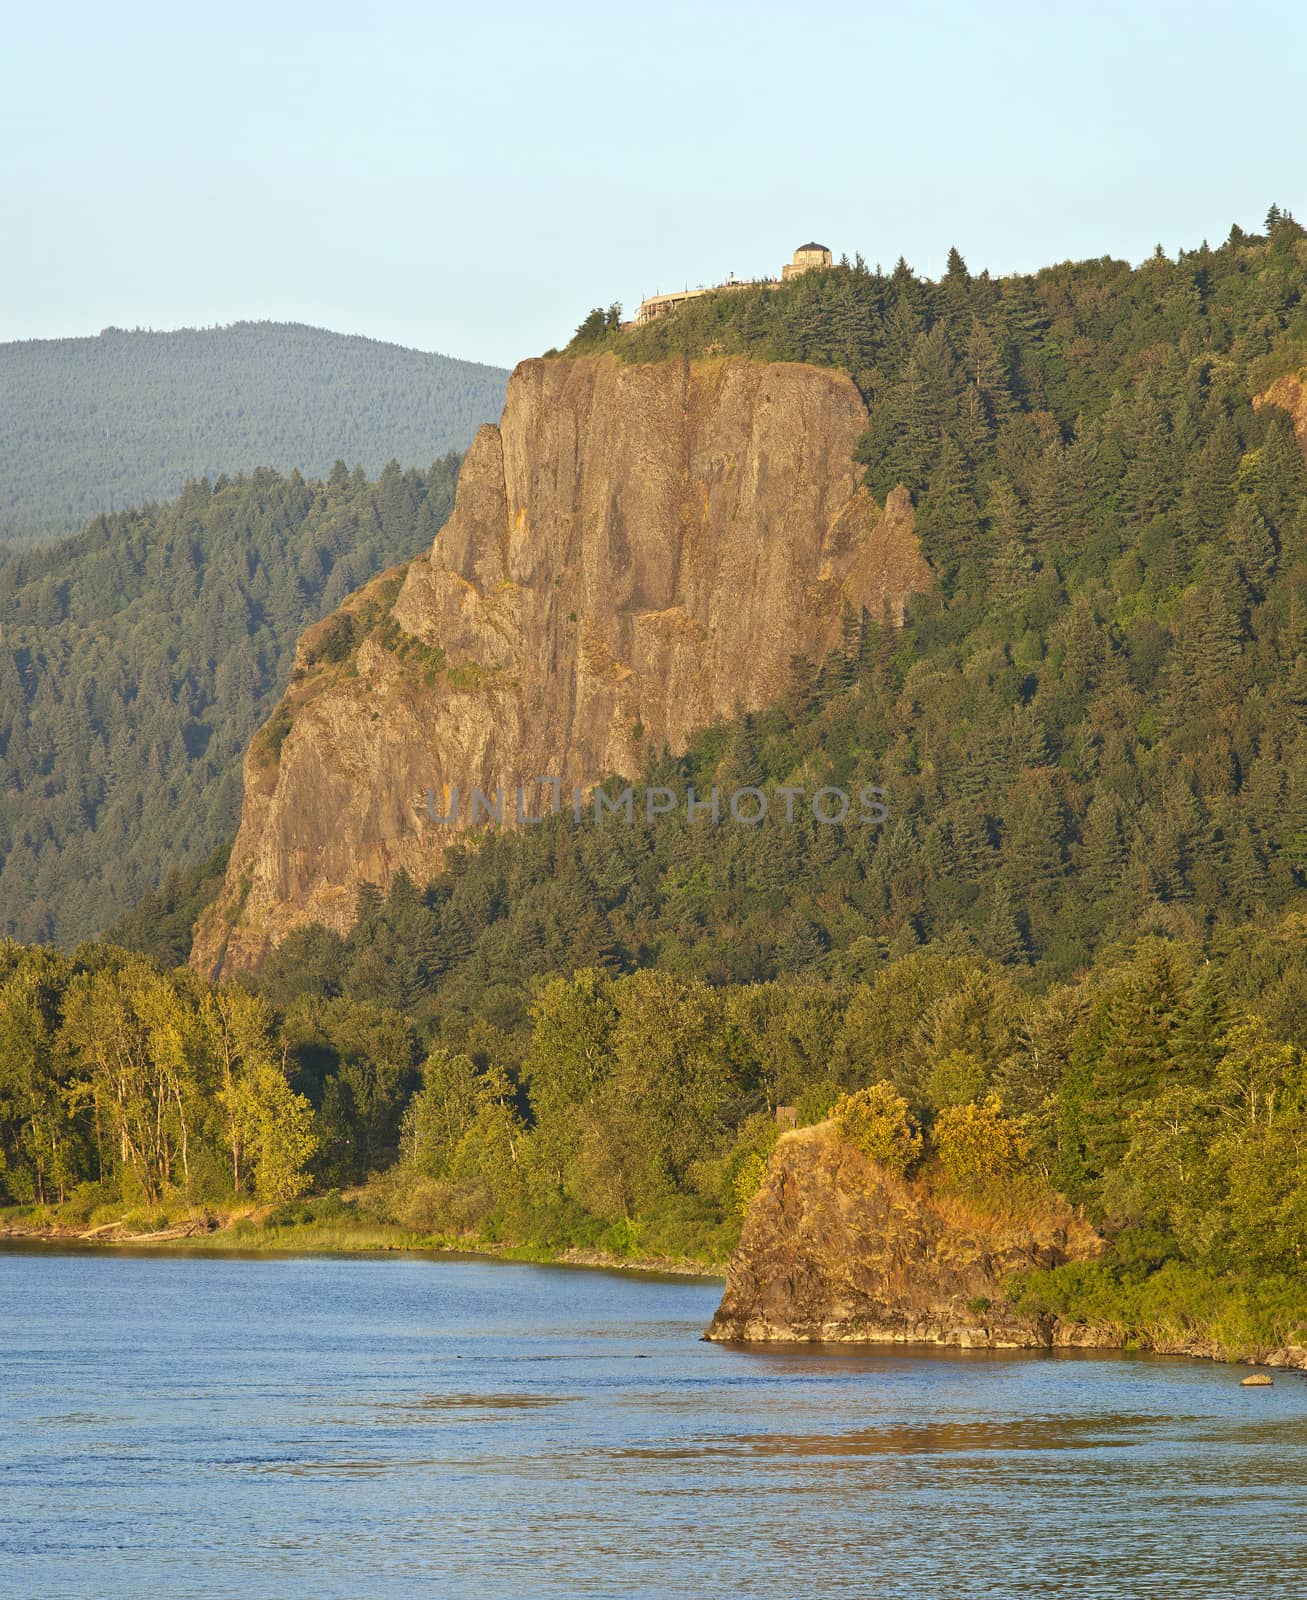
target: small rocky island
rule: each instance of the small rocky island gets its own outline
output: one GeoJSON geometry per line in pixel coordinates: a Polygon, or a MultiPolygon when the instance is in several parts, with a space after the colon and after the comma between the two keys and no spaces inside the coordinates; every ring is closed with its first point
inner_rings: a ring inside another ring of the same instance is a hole
{"type": "Polygon", "coordinates": [[[1105,1248],[1100,1235],[1061,1201],[1030,1209],[1030,1215],[995,1216],[923,1180],[900,1178],[868,1158],[829,1121],[784,1134],[773,1150],[765,1181],[749,1207],[738,1247],[729,1265],[725,1295],[705,1336],[709,1340],[874,1343],[926,1343],[972,1348],[1030,1348],[1112,1342],[1102,1331],[1023,1314],[1004,1297],[1003,1282],[1014,1271],[1089,1259],[1105,1248]]]}
{"type": "MultiPolygon", "coordinates": [[[[831,1120],[783,1134],[773,1149],[764,1182],[748,1207],[739,1244],[729,1264],[724,1297],[704,1337],[707,1341],[932,1345],[971,1349],[1121,1348],[1127,1341],[1123,1329],[1025,1312],[1008,1298],[1005,1286],[1015,1272],[1090,1260],[1107,1252],[1108,1240],[1052,1192],[1002,1209],[984,1204],[926,1176],[905,1177],[871,1159],[831,1120]]],[[[1307,1344],[1228,1348],[1192,1331],[1154,1329],[1132,1341],[1152,1352],[1307,1371],[1307,1344]]],[[[1267,1386],[1265,1374],[1243,1380],[1249,1386],[1267,1386]]]]}

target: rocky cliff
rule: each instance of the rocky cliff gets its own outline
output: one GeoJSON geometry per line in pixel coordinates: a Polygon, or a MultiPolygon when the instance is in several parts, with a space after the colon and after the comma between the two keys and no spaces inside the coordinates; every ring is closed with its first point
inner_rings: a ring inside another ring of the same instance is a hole
{"type": "Polygon", "coordinates": [[[1301,373],[1282,375],[1267,390],[1253,397],[1254,409],[1268,404],[1278,406],[1288,414],[1292,421],[1296,437],[1307,454],[1307,370],[1301,373]]]}
{"type": "MultiPolygon", "coordinates": [[[[861,487],[852,451],[867,417],[855,385],[838,371],[738,359],[634,365],[609,357],[525,361],[512,375],[500,427],[483,427],[462,467],[454,513],[430,552],[374,582],[301,640],[289,692],[246,756],[244,812],[222,895],[199,922],[192,961],[210,974],[253,964],[293,926],[312,920],[347,929],[360,880],[384,885],[401,866],[420,882],[435,874],[454,827],[438,823],[458,789],[466,823],[470,791],[504,789],[511,816],[517,786],[540,774],[583,788],[613,773],[635,776],[646,748],[683,749],[692,732],[717,716],[765,706],[784,689],[792,654],[820,659],[837,639],[844,603],[898,622],[908,596],[929,586],[907,494],[897,490],[882,507],[861,487]]],[[[526,792],[526,810],[538,810],[542,792],[526,792]]]]}
{"type": "Polygon", "coordinates": [[[773,1150],[766,1180],[746,1215],[740,1243],[729,1265],[725,1294],[706,1336],[713,1340],[825,1341],[859,1343],[928,1343],[978,1348],[1007,1348],[1108,1342],[1092,1330],[1062,1329],[1052,1319],[1024,1316],[1004,1299],[1003,1280],[1017,1269],[1054,1266],[1099,1254],[1102,1245],[1095,1231],[1053,1198],[1036,1217],[999,1218],[921,1183],[900,1181],[868,1160],[828,1122],[784,1135],[773,1150]]]}

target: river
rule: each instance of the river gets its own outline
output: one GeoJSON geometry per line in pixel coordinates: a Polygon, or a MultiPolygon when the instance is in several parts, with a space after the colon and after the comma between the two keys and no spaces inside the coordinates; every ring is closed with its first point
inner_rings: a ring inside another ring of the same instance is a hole
{"type": "Polygon", "coordinates": [[[0,1255],[0,1594],[7,1600],[236,1600],[388,1600],[392,1597],[870,1597],[1290,1596],[1307,1592],[1307,1379],[1287,1372],[1269,1389],[1241,1389],[1238,1369],[1155,1357],[721,1348],[699,1342],[721,1285],[422,1256],[268,1258],[20,1251],[0,1255]]]}

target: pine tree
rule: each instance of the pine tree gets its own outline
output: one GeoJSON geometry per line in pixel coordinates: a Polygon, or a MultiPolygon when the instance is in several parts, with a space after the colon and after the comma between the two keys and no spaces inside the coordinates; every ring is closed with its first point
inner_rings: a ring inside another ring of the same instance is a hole
{"type": "Polygon", "coordinates": [[[1009,892],[1001,880],[996,883],[991,896],[991,909],[980,935],[981,948],[989,958],[1003,965],[1024,964],[1028,959],[1028,948],[1016,922],[1009,892]]]}
{"type": "Polygon", "coordinates": [[[1231,888],[1240,907],[1249,914],[1264,906],[1268,885],[1264,861],[1249,828],[1245,825],[1239,829],[1231,853],[1231,888]]]}
{"type": "Polygon", "coordinates": [[[1204,1087],[1212,1082],[1224,1051],[1226,1036],[1235,1019],[1235,1008],[1230,998],[1228,984],[1221,968],[1208,962],[1199,970],[1188,995],[1181,1018],[1167,1041],[1172,1073],[1187,1082],[1204,1087]]]}
{"type": "Polygon", "coordinates": [[[1102,792],[1091,801],[1086,812],[1082,836],[1082,868],[1086,887],[1094,901],[1102,901],[1116,888],[1127,854],[1119,806],[1109,792],[1102,792]]]}
{"type": "Polygon", "coordinates": [[[374,883],[364,880],[358,884],[355,895],[354,922],[351,938],[360,945],[368,943],[375,935],[383,907],[382,890],[374,883]]]}
{"type": "Polygon", "coordinates": [[[927,548],[934,560],[947,571],[949,566],[974,554],[978,547],[980,518],[973,491],[973,480],[961,451],[952,436],[944,436],[921,509],[919,522],[927,548]]]}
{"type": "Polygon", "coordinates": [[[1253,502],[1241,498],[1236,506],[1231,531],[1231,546],[1242,576],[1255,597],[1263,598],[1276,567],[1277,552],[1267,523],[1253,502]]]}
{"type": "Polygon", "coordinates": [[[898,412],[903,433],[903,477],[913,490],[926,486],[936,460],[954,399],[953,359],[942,324],[918,336],[904,374],[898,401],[898,412]]]}
{"type": "Polygon", "coordinates": [[[975,319],[967,338],[963,358],[963,367],[967,384],[980,401],[986,426],[991,431],[996,430],[1011,417],[1015,408],[1010,376],[1002,352],[991,331],[979,319],[975,319]]]}
{"type": "Polygon", "coordinates": [[[1209,586],[1203,596],[1200,608],[1199,660],[1197,676],[1200,683],[1210,688],[1227,682],[1242,649],[1243,622],[1243,593],[1238,571],[1232,559],[1226,559],[1217,563],[1209,586]]]}
{"type": "Polygon", "coordinates": [[[793,974],[809,972],[817,966],[824,952],[823,941],[813,924],[798,913],[794,913],[787,920],[776,946],[776,959],[781,972],[793,974]]]}
{"type": "Polygon", "coordinates": [[[1239,438],[1229,418],[1221,417],[1195,458],[1186,478],[1183,511],[1186,526],[1196,537],[1205,538],[1217,533],[1225,526],[1233,511],[1234,485],[1240,459],[1239,438]]]}
{"type": "Polygon", "coordinates": [[[1133,516],[1142,522],[1158,515],[1170,505],[1174,494],[1174,482],[1169,421],[1158,398],[1151,393],[1143,395],[1136,404],[1129,424],[1132,454],[1121,485],[1133,516]]]}

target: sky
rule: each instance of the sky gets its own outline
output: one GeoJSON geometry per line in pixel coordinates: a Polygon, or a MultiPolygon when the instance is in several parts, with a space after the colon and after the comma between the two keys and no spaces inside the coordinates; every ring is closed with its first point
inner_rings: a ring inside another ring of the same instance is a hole
{"type": "Polygon", "coordinates": [[[1272,201],[1307,220],[1307,7],[1298,0],[931,3],[569,4],[247,3],[0,3],[0,340],[94,334],[105,326],[172,328],[263,318],[299,321],[506,366],[565,340],[590,307],[620,301],[630,314],[644,294],[737,276],[771,275],[807,239],[888,267],[899,257],[935,277],[955,244],[973,271],[1028,271],[1051,261],[1108,254],[1131,259],[1224,239],[1232,222],[1258,229],[1272,201]]]}

